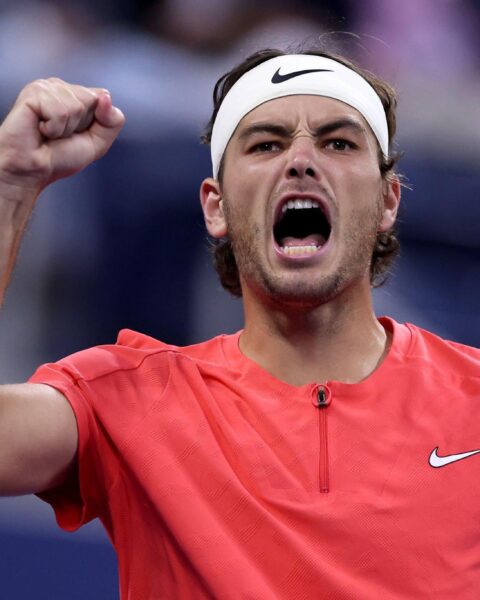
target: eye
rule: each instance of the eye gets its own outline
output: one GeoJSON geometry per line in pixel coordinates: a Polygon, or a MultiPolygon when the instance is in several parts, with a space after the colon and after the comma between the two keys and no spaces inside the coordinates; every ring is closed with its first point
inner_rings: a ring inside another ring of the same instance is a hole
{"type": "Polygon", "coordinates": [[[280,149],[280,145],[279,142],[271,141],[264,141],[266,142],[261,142],[254,145],[250,150],[252,152],[267,153],[276,151],[280,149]]]}
{"type": "Polygon", "coordinates": [[[343,152],[357,148],[355,144],[345,139],[333,139],[326,142],[325,147],[333,150],[337,152],[343,152]]]}

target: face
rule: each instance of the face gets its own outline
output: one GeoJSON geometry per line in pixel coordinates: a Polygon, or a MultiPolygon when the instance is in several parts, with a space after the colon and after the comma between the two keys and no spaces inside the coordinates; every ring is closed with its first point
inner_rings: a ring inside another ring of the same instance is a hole
{"type": "Polygon", "coordinates": [[[240,274],[244,296],[250,292],[276,303],[306,306],[314,306],[327,302],[353,286],[359,286],[369,290],[369,268],[377,231],[389,229],[394,223],[399,196],[397,187],[382,180],[379,167],[378,148],[372,132],[358,111],[339,101],[318,96],[290,96],[270,101],[256,108],[243,118],[229,143],[225,154],[222,186],[207,180],[202,186],[202,198],[208,228],[211,235],[221,237],[227,233],[231,240],[240,274]]]}

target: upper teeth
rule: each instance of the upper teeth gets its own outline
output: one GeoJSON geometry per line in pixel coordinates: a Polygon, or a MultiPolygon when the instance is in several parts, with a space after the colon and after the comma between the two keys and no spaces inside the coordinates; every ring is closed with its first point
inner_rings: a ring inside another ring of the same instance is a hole
{"type": "Polygon", "coordinates": [[[287,201],[282,207],[282,213],[286,212],[288,208],[289,209],[301,209],[320,208],[320,204],[317,201],[309,199],[293,199],[287,201]]]}

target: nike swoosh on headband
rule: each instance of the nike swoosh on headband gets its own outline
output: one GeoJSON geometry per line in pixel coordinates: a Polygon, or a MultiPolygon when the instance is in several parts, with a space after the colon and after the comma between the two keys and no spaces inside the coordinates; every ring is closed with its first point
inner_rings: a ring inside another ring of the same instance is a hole
{"type": "Polygon", "coordinates": [[[303,75],[316,72],[333,72],[332,70],[326,69],[311,69],[296,71],[283,75],[280,74],[280,67],[274,74],[271,80],[272,83],[276,84],[281,83],[290,79],[303,75]]]}
{"type": "Polygon", "coordinates": [[[470,451],[462,453],[455,454],[443,456],[438,456],[437,452],[438,448],[437,446],[430,455],[429,459],[429,463],[431,467],[437,468],[445,466],[452,463],[474,455],[480,453],[480,449],[470,451]]]}

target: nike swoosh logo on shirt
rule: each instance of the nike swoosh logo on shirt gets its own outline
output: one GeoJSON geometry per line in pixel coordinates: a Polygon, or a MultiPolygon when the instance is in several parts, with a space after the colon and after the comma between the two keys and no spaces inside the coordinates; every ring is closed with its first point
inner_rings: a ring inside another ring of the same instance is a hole
{"type": "Polygon", "coordinates": [[[292,78],[311,73],[318,72],[333,72],[332,70],[324,69],[310,69],[292,72],[287,74],[281,75],[280,72],[280,67],[272,77],[271,82],[277,84],[288,80],[292,78]]]}
{"type": "Polygon", "coordinates": [[[429,458],[429,463],[431,467],[437,468],[445,466],[463,459],[480,453],[480,449],[470,451],[462,453],[455,454],[443,456],[438,456],[437,452],[438,448],[437,446],[432,452],[429,458]]]}

